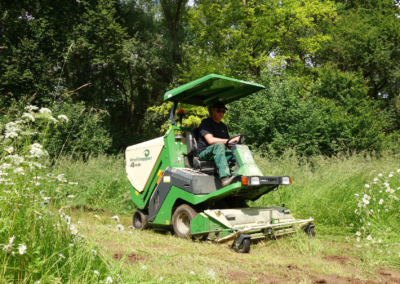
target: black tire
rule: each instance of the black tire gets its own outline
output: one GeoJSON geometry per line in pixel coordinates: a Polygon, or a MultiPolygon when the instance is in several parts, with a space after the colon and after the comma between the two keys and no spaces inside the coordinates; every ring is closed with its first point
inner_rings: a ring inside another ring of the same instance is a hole
{"type": "Polygon", "coordinates": [[[139,209],[136,209],[133,215],[133,227],[138,230],[142,230],[149,229],[150,227],[150,223],[148,222],[149,216],[149,215],[143,213],[143,211],[139,209]]]}
{"type": "Polygon", "coordinates": [[[311,224],[307,224],[304,228],[304,232],[310,237],[315,237],[316,233],[315,232],[314,225],[310,223],[311,224]]]}
{"type": "Polygon", "coordinates": [[[250,241],[251,240],[247,238],[245,239],[244,239],[242,243],[238,249],[236,251],[239,253],[249,253],[251,245],[250,241]]]}
{"type": "Polygon", "coordinates": [[[190,230],[190,225],[193,218],[197,216],[198,213],[191,207],[187,204],[183,204],[178,207],[175,211],[172,217],[172,223],[174,231],[177,236],[181,238],[192,238],[192,236],[190,230]]]}

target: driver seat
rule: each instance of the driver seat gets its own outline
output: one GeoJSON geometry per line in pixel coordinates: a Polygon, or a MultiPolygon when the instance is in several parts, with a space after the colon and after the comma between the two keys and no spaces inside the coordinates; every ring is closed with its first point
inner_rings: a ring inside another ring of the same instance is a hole
{"type": "MultiPolygon", "coordinates": [[[[191,132],[187,132],[186,136],[187,146],[187,153],[185,156],[185,168],[192,168],[201,172],[206,173],[218,173],[218,169],[214,161],[200,161],[198,157],[197,148],[197,141],[199,137],[200,133],[199,132],[199,128],[193,128],[191,132]]],[[[235,163],[231,162],[227,164],[231,168],[235,163]]]]}

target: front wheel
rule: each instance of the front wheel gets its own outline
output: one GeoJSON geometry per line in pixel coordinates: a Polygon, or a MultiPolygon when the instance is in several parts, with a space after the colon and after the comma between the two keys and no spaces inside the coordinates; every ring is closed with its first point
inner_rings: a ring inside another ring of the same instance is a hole
{"type": "Polygon", "coordinates": [[[133,215],[133,227],[138,230],[142,230],[149,229],[150,227],[150,225],[148,221],[149,217],[149,215],[145,214],[142,210],[138,209],[136,209],[133,215]]]}
{"type": "Polygon", "coordinates": [[[236,249],[236,252],[241,253],[249,253],[250,249],[250,244],[251,246],[250,239],[246,238],[247,239],[244,239],[242,243],[239,247],[240,248],[236,249]]]}
{"type": "Polygon", "coordinates": [[[310,223],[306,225],[303,230],[304,230],[305,233],[310,237],[315,237],[316,233],[315,234],[315,230],[314,227],[316,226],[311,223],[310,223]]]}
{"type": "Polygon", "coordinates": [[[174,231],[178,237],[183,238],[191,238],[192,236],[190,230],[190,226],[191,222],[197,215],[197,213],[193,208],[186,204],[183,204],[176,209],[172,217],[172,222],[174,231]]]}

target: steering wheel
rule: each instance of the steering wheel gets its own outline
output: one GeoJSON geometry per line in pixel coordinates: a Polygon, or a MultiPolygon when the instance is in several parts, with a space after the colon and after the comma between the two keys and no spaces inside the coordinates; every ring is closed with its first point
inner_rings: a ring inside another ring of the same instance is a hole
{"type": "Polygon", "coordinates": [[[235,146],[233,145],[242,144],[247,140],[247,134],[239,134],[229,138],[225,145],[226,147],[230,147],[228,148],[235,146]],[[230,143],[231,140],[237,137],[240,137],[238,142],[234,143],[230,143]],[[241,139],[244,138],[243,140],[241,139]]]}

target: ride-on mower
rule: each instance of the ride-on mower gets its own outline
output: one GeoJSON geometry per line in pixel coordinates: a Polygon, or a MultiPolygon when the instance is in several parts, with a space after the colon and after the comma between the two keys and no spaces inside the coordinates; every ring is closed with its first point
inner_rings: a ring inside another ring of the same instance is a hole
{"type": "Polygon", "coordinates": [[[164,136],[142,143],[131,146],[126,149],[126,172],[131,185],[132,200],[137,207],[133,215],[133,225],[135,229],[145,229],[155,225],[172,227],[178,237],[212,241],[219,243],[229,242],[235,251],[245,253],[250,252],[250,244],[252,240],[266,239],[293,233],[300,227],[311,236],[315,234],[311,218],[303,220],[294,219],[289,209],[284,206],[249,207],[245,201],[253,201],[283,185],[288,186],[293,182],[290,176],[264,176],[256,164],[248,147],[244,144],[247,134],[241,134],[231,137],[225,145],[233,152],[236,163],[229,164],[230,170],[234,178],[230,185],[223,188],[214,161],[199,161],[197,147],[198,128],[182,127],[182,116],[179,127],[174,117],[179,103],[209,107],[219,100],[226,104],[247,96],[265,88],[261,85],[212,74],[204,77],[167,92],[163,100],[173,102],[167,131],[164,136]],[[241,137],[237,143],[229,142],[236,136],[241,137]]]}

